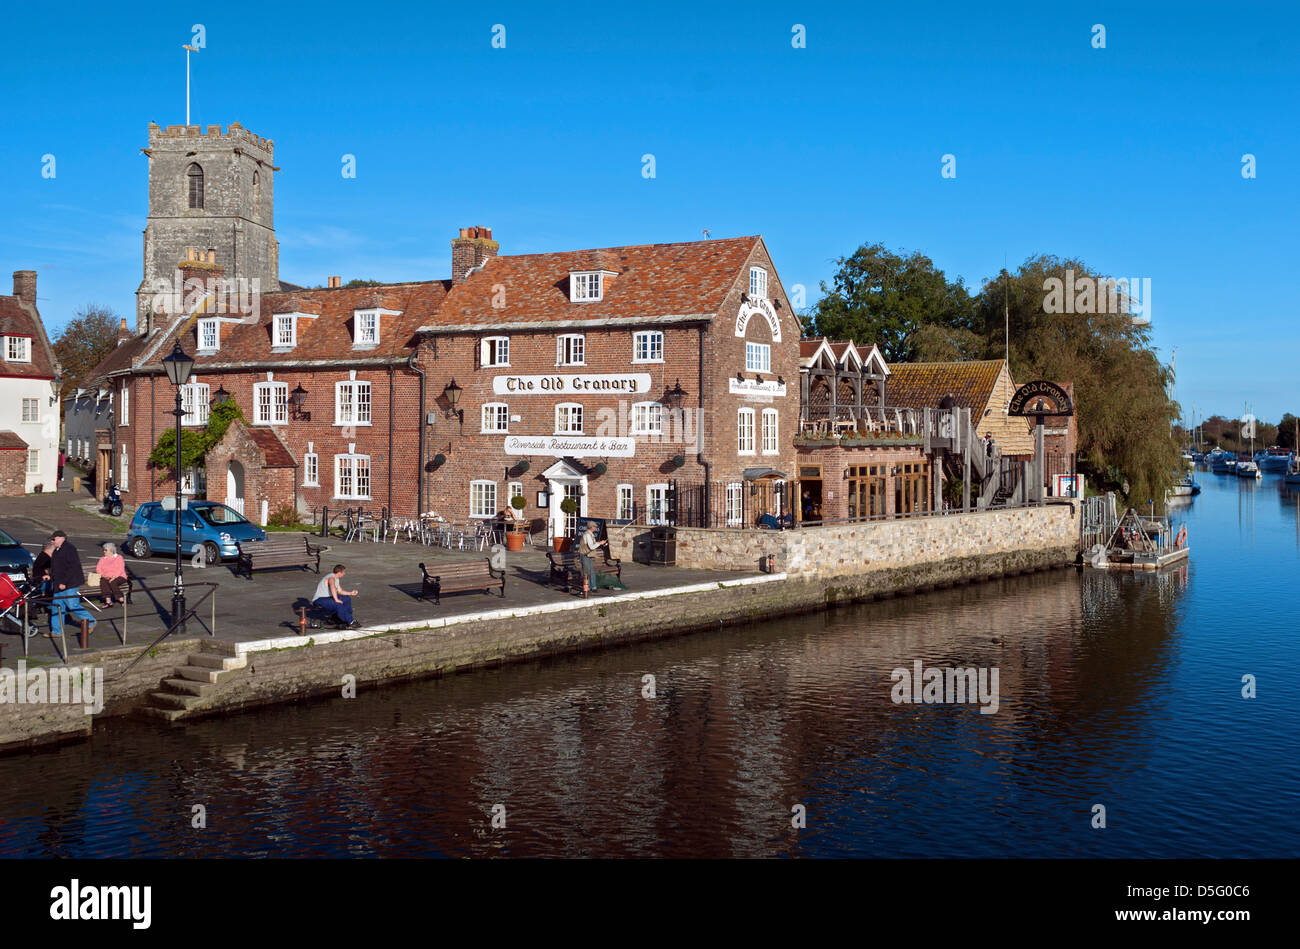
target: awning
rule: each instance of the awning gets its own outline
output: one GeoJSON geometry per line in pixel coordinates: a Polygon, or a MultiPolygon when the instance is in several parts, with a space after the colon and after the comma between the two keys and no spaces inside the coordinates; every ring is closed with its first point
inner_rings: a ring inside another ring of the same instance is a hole
{"type": "Polygon", "coordinates": [[[767,478],[781,479],[784,480],[788,478],[786,474],[770,467],[757,467],[744,470],[743,475],[744,479],[749,481],[767,478]]]}

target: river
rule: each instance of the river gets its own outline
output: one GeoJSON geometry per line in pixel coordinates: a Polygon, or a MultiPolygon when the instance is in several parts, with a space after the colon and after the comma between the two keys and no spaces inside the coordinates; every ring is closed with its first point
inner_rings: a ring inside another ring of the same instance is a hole
{"type": "Polygon", "coordinates": [[[1300,536],[1296,497],[1269,474],[1260,484],[1198,472],[1205,491],[1174,514],[1189,527],[1191,564],[1162,576],[1065,570],[839,609],[832,612],[378,689],[166,729],[132,721],[108,721],[86,742],[0,759],[0,856],[413,856],[1294,857],[1300,854],[1297,679],[1300,656],[1295,615],[1300,536]],[[998,708],[985,715],[978,704],[895,704],[892,670],[923,666],[998,669],[998,708]],[[1257,698],[1243,698],[1243,676],[1255,676],[1257,698]]]}

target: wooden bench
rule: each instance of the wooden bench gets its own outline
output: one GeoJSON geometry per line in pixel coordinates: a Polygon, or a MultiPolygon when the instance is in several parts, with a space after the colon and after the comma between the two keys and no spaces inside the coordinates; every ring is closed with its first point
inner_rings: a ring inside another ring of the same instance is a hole
{"type": "Polygon", "coordinates": [[[494,587],[499,588],[501,597],[504,598],[505,570],[495,571],[487,559],[435,565],[435,572],[430,573],[423,562],[419,564],[422,574],[420,600],[424,600],[431,591],[436,605],[440,604],[441,593],[474,592],[488,593],[494,587]]]}
{"type": "Polygon", "coordinates": [[[245,571],[251,580],[253,570],[293,566],[314,568],[316,573],[320,574],[320,554],[326,547],[311,544],[305,537],[273,537],[261,542],[237,542],[238,550],[236,569],[236,576],[245,571]]]}
{"type": "MultiPolygon", "coordinates": [[[[559,553],[548,551],[547,556],[550,563],[550,583],[568,593],[574,590],[582,591],[583,575],[577,553],[572,551],[559,553]]],[[[593,558],[595,573],[599,575],[613,575],[621,581],[621,561],[609,555],[608,546],[602,546],[597,549],[593,558]]]]}

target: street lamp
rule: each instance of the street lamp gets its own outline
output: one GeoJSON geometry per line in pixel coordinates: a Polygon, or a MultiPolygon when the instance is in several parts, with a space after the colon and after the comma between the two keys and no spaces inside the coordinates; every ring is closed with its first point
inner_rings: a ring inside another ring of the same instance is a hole
{"type": "Polygon", "coordinates": [[[464,422],[464,411],[457,408],[462,391],[462,387],[458,386],[453,378],[443,390],[443,394],[447,401],[450,407],[448,417],[457,417],[462,427],[464,422]]]}
{"type": "Polygon", "coordinates": [[[175,388],[175,408],[173,413],[176,418],[175,519],[175,537],[176,545],[174,582],[172,604],[172,624],[179,624],[176,631],[184,633],[184,619],[186,608],[181,559],[181,520],[182,498],[181,484],[182,452],[182,420],[183,416],[181,388],[188,382],[194,366],[194,359],[185,353],[177,340],[170,355],[163,358],[162,362],[168,378],[175,388]]]}

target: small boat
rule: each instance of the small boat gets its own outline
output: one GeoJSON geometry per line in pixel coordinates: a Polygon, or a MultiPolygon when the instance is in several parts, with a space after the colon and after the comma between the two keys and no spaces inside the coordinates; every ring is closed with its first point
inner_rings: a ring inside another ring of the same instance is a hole
{"type": "Polygon", "coordinates": [[[1233,473],[1236,465],[1236,459],[1228,453],[1216,450],[1208,458],[1210,469],[1213,473],[1220,474],[1228,474],[1233,473]]]}
{"type": "Polygon", "coordinates": [[[1292,453],[1288,449],[1271,448],[1256,454],[1256,461],[1261,471],[1272,473],[1282,473],[1287,471],[1293,459],[1292,453]]]}
{"type": "Polygon", "coordinates": [[[1262,475],[1257,464],[1252,460],[1238,460],[1235,469],[1235,474],[1240,478],[1261,479],[1262,475]]]}
{"type": "Polygon", "coordinates": [[[1200,493],[1201,489],[1199,485],[1189,473],[1175,482],[1168,491],[1168,496],[1173,497],[1187,497],[1194,496],[1200,493]]]}
{"type": "Polygon", "coordinates": [[[1283,481],[1285,485],[1300,487],[1300,457],[1292,459],[1286,472],[1283,477],[1283,481]]]}

